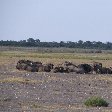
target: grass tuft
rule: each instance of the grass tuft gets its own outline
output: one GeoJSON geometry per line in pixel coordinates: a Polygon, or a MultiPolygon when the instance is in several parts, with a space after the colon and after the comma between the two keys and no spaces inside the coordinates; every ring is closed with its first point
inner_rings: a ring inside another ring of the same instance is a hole
{"type": "Polygon", "coordinates": [[[92,97],[88,99],[84,102],[85,105],[89,107],[89,106],[94,107],[108,107],[109,104],[103,99],[100,97],[92,97]]]}

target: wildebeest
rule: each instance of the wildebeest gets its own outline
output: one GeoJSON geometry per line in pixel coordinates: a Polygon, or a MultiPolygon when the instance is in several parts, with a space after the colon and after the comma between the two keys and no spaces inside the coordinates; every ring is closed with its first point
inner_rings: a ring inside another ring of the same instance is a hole
{"type": "Polygon", "coordinates": [[[62,66],[55,66],[53,69],[54,74],[55,73],[60,72],[60,73],[64,73],[64,67],[62,66]]]}
{"type": "Polygon", "coordinates": [[[35,62],[28,60],[19,60],[17,63],[16,68],[19,70],[24,70],[34,72],[36,72],[39,65],[43,65],[42,64],[41,62],[35,62]]]}
{"type": "Polygon", "coordinates": [[[53,68],[54,65],[50,63],[46,64],[45,64],[38,66],[38,72],[50,72],[53,68]]]}
{"type": "Polygon", "coordinates": [[[83,70],[85,74],[89,73],[93,70],[91,65],[87,64],[82,64],[78,65],[78,68],[84,69],[83,70]]]}
{"type": "Polygon", "coordinates": [[[74,65],[72,62],[66,61],[61,65],[65,66],[69,66],[74,65]]]}
{"type": "Polygon", "coordinates": [[[93,62],[93,73],[97,74],[101,74],[102,68],[102,63],[97,62],[93,62]]]}
{"type": "Polygon", "coordinates": [[[16,68],[19,70],[25,70],[31,72],[51,72],[51,71],[55,73],[59,72],[60,73],[69,73],[73,72],[79,74],[86,74],[90,73],[95,74],[112,74],[112,68],[102,67],[102,63],[97,62],[93,62],[93,64],[89,65],[91,64],[85,64],[87,63],[76,65],[71,62],[67,61],[64,62],[64,63],[56,65],[55,66],[51,63],[45,64],[41,64],[43,63],[36,61],[38,62],[34,62],[29,60],[19,60],[17,63],[16,68]]]}
{"type": "Polygon", "coordinates": [[[103,67],[102,66],[101,73],[102,74],[112,74],[112,72],[111,68],[103,67]]]}

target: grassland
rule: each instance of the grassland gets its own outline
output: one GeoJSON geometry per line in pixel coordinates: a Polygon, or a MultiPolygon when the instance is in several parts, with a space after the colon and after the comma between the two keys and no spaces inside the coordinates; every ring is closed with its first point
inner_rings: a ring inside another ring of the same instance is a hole
{"type": "Polygon", "coordinates": [[[24,71],[18,71],[15,67],[18,60],[23,59],[28,59],[34,61],[41,61],[45,63],[51,62],[56,64],[64,62],[66,60],[70,61],[74,63],[91,63],[94,61],[102,62],[104,67],[105,66],[112,66],[112,56],[111,51],[105,52],[107,51],[103,51],[103,53],[96,53],[84,52],[78,50],[80,49],[64,49],[64,51],[61,49],[50,49],[46,48],[44,49],[40,48],[37,50],[36,48],[32,50],[32,48],[13,48],[1,47],[0,50],[0,112],[112,112],[112,75],[99,75],[86,74],[84,75],[71,73],[71,74],[49,73],[32,73],[24,71]],[[97,107],[95,108],[89,107],[84,106],[83,102],[88,98],[92,96],[99,96],[103,98],[108,102],[109,102],[109,107],[97,107]]]}
{"type": "Polygon", "coordinates": [[[1,51],[0,54],[0,58],[6,59],[9,60],[13,59],[11,60],[15,61],[14,60],[16,61],[20,59],[29,59],[34,61],[38,60],[44,62],[44,63],[47,62],[59,63],[59,62],[61,63],[65,61],[66,60],[71,61],[75,63],[92,63],[93,61],[97,61],[102,62],[104,66],[111,66],[112,64],[111,65],[112,61],[112,54],[108,53],[52,53],[48,52],[50,53],[39,52],[21,51],[1,51]]]}

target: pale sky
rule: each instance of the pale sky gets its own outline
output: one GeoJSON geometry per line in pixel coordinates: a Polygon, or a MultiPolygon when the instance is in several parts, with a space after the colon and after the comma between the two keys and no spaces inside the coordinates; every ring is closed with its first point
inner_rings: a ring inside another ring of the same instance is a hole
{"type": "Polygon", "coordinates": [[[0,0],[0,40],[22,40],[30,38],[39,39],[42,41],[72,41],[76,41],[81,40],[86,41],[90,40],[91,41],[103,41],[101,42],[111,41],[112,43],[112,0],[0,0]]]}

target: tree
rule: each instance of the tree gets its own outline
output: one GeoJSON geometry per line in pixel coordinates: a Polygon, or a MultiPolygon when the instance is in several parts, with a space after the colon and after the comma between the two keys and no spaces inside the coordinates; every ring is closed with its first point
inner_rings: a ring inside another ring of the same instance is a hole
{"type": "Polygon", "coordinates": [[[64,41],[60,41],[60,47],[65,47],[65,42],[64,41]]]}
{"type": "Polygon", "coordinates": [[[82,48],[83,46],[83,41],[81,40],[79,40],[77,44],[78,44],[79,48],[82,48]]]}
{"type": "Polygon", "coordinates": [[[40,40],[38,39],[35,40],[36,43],[40,43],[40,40]]]}
{"type": "Polygon", "coordinates": [[[87,41],[83,43],[85,44],[83,46],[86,48],[92,48],[92,42],[91,41],[87,41]]]}
{"type": "Polygon", "coordinates": [[[27,42],[31,43],[35,43],[35,40],[33,38],[29,38],[28,40],[27,38],[27,42]]]}

